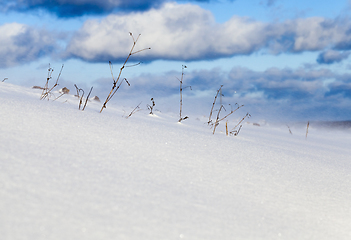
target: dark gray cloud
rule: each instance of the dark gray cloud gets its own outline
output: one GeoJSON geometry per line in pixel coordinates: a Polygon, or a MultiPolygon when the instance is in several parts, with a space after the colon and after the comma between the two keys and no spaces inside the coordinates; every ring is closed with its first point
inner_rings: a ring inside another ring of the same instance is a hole
{"type": "MultiPolygon", "coordinates": [[[[2,0],[0,4],[2,11],[14,11],[25,12],[39,10],[44,10],[48,12],[52,13],[60,17],[73,17],[92,14],[107,14],[111,13],[115,11],[144,11],[149,9],[153,7],[157,7],[169,0],[2,0]]],[[[192,0],[198,2],[209,2],[212,0],[192,0]]]]}
{"type": "Polygon", "coordinates": [[[320,64],[331,64],[343,61],[349,57],[350,53],[349,51],[340,51],[332,50],[328,50],[319,54],[317,61],[320,64]]]}
{"type": "Polygon", "coordinates": [[[94,0],[4,0],[0,5],[3,11],[15,11],[24,12],[36,10],[40,9],[45,10],[54,14],[60,17],[72,17],[84,15],[89,14],[103,14],[110,13],[116,10],[128,11],[132,10],[137,11],[145,10],[158,5],[164,0],[135,0],[131,1],[125,0],[112,0],[108,1],[94,0]]]}
{"type": "Polygon", "coordinates": [[[0,68],[11,67],[19,64],[24,63],[30,62],[42,57],[53,54],[59,48],[56,44],[56,40],[53,35],[44,30],[38,30],[22,24],[14,23],[6,24],[0,26],[0,54],[2,59],[0,62],[0,68]]]}
{"type": "Polygon", "coordinates": [[[160,8],[142,12],[135,12],[127,14],[112,14],[101,20],[92,20],[86,21],[82,28],[76,33],[69,43],[65,54],[65,58],[78,58],[89,62],[123,61],[127,54],[132,42],[128,32],[132,32],[136,35],[142,33],[138,46],[140,48],[149,47],[153,49],[137,55],[138,60],[151,61],[160,59],[167,60],[179,60],[184,61],[216,59],[238,55],[249,55],[258,51],[265,51],[271,54],[290,53],[299,53],[307,51],[322,51],[326,49],[338,49],[341,45],[345,48],[351,41],[351,19],[327,19],[319,17],[289,20],[278,23],[266,23],[243,17],[234,17],[222,24],[217,23],[212,13],[193,4],[185,4],[167,3],[160,8]]]}

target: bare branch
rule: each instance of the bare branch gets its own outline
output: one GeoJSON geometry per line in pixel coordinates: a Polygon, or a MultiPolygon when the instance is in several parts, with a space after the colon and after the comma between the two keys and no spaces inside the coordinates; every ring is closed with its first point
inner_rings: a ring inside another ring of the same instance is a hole
{"type": "Polygon", "coordinates": [[[150,50],[152,48],[144,48],[144,49],[136,51],[136,52],[131,53],[131,55],[133,55],[146,50],[150,50]]]}
{"type": "Polygon", "coordinates": [[[84,111],[88,101],[90,95],[93,89],[93,87],[91,87],[91,88],[86,99],[84,106],[82,110],[83,111],[84,111]]]}
{"type": "Polygon", "coordinates": [[[182,97],[182,93],[183,89],[187,88],[188,87],[189,87],[192,91],[191,86],[187,86],[187,87],[184,88],[182,87],[184,75],[184,69],[188,67],[184,65],[182,65],[182,75],[180,80],[177,78],[179,80],[180,84],[180,114],[179,114],[180,116],[178,122],[182,122],[181,121],[186,119],[188,118],[187,116],[183,118],[182,115],[182,101],[183,103],[182,97]]]}
{"type": "Polygon", "coordinates": [[[40,100],[41,98],[41,100],[46,98],[50,95],[52,90],[57,86],[59,85],[58,82],[62,72],[64,65],[63,63],[62,66],[56,81],[54,85],[49,89],[48,84],[49,84],[49,80],[53,77],[51,77],[53,71],[55,71],[50,67],[50,63],[49,65],[48,71],[48,75],[46,83],[43,89],[43,90],[40,100]]]}
{"type": "MultiPolygon", "coordinates": [[[[112,71],[112,63],[109,61],[111,73],[113,78],[113,85],[106,99],[101,108],[100,113],[102,112],[105,107],[106,109],[106,104],[110,101],[121,85],[121,84],[123,81],[118,85],[117,84],[119,81],[121,77],[122,72],[125,67],[127,67],[126,65],[131,55],[133,55],[145,50],[151,49],[152,48],[147,48],[134,52],[134,49],[138,40],[140,36],[140,33],[137,38],[138,39],[134,39],[134,37],[132,33],[131,32],[129,33],[133,40],[133,44],[126,59],[123,64],[115,81],[112,71]]],[[[126,79],[124,78],[128,85],[130,85],[126,79]]],[[[134,66],[141,64],[139,63],[135,65],[134,66]]]]}

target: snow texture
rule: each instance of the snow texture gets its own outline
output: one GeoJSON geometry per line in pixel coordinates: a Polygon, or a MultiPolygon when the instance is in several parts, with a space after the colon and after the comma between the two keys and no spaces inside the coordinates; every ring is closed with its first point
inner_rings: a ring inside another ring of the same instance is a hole
{"type": "Polygon", "coordinates": [[[78,111],[78,99],[69,94],[54,101],[39,101],[41,90],[31,89],[0,82],[0,234],[2,240],[83,240],[110,239],[129,240],[182,239],[186,240],[277,239],[351,239],[351,169],[350,130],[317,129],[311,123],[307,139],[305,137],[305,128],[292,128],[292,136],[286,126],[244,124],[239,136],[226,136],[220,126],[214,136],[206,123],[206,117],[192,117],[180,123],[176,114],[158,112],[150,116],[146,107],[129,118],[125,118],[133,108],[124,108],[111,104],[100,114],[101,103],[93,101],[88,103],[85,111],[78,111]]]}

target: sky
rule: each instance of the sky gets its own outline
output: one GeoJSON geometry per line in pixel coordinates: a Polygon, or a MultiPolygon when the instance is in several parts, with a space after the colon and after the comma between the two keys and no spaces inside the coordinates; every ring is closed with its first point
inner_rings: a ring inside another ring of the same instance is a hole
{"type": "Polygon", "coordinates": [[[334,120],[351,120],[351,66],[349,62],[351,43],[351,0],[334,1],[242,0],[173,1],[161,0],[134,1],[116,0],[105,1],[97,0],[5,0],[0,3],[0,80],[8,78],[4,81],[25,86],[44,85],[47,77],[49,65],[54,70],[50,84],[54,83],[64,63],[64,67],[59,80],[59,87],[67,87],[74,93],[74,84],[87,91],[94,86],[93,94],[105,99],[113,84],[109,62],[110,60],[115,79],[136,39],[134,51],[144,50],[131,56],[120,77],[128,79],[130,86],[123,84],[111,103],[137,105],[140,101],[146,106],[152,96],[161,111],[176,111],[179,107],[179,81],[182,75],[182,65],[186,66],[183,78],[184,86],[192,86],[183,91],[184,110],[190,114],[194,112],[205,115],[209,112],[217,90],[223,85],[221,101],[228,109],[236,103],[245,105],[245,111],[249,112],[254,118],[281,121],[334,120]]]}

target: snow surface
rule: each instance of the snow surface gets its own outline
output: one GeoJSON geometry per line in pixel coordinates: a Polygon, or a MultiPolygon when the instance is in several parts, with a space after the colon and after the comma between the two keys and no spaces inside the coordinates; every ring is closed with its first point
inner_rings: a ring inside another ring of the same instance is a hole
{"type": "Polygon", "coordinates": [[[177,114],[158,112],[152,117],[145,108],[126,119],[132,108],[124,109],[112,103],[100,114],[101,103],[89,102],[85,111],[78,111],[78,100],[71,95],[64,96],[56,101],[39,101],[41,90],[24,88],[4,82],[0,84],[0,233],[3,240],[44,240],[135,239],[184,240],[276,239],[351,239],[351,167],[350,130],[320,130],[311,126],[306,140],[304,128],[292,128],[293,135],[283,126],[245,124],[238,136],[225,136],[222,123],[214,136],[206,123],[208,117],[196,116],[179,123],[177,114]]]}

